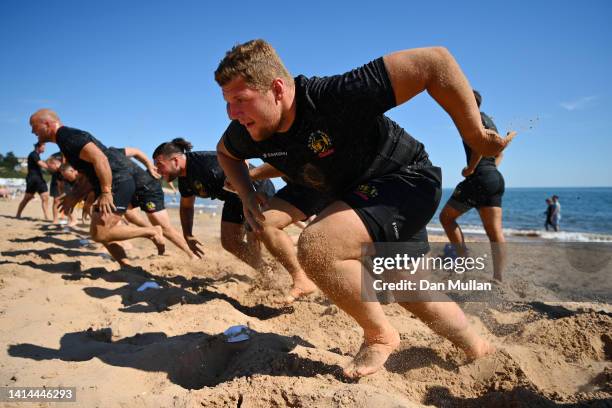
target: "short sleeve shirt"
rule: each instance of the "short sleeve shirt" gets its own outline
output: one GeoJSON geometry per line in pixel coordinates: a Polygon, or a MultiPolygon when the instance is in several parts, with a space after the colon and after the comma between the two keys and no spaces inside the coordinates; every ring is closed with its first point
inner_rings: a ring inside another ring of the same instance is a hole
{"type": "Polygon", "coordinates": [[[288,132],[274,134],[267,139],[259,142],[252,140],[246,128],[236,121],[232,122],[224,133],[224,143],[229,153],[240,159],[259,158],[281,171],[293,182],[330,194],[342,194],[356,185],[372,178],[384,175],[404,167],[426,162],[430,164],[424,146],[383,113],[395,106],[395,97],[382,57],[361,67],[341,75],[318,78],[295,77],[296,95],[296,117],[288,132]]]}
{"type": "Polygon", "coordinates": [[[197,196],[225,201],[226,199],[238,197],[237,195],[228,191],[223,189],[225,181],[225,175],[221,167],[218,162],[216,152],[208,151],[198,151],[194,152],[186,152],[186,177],[179,177],[178,182],[179,191],[182,197],[197,196]]]}
{"type": "Polygon", "coordinates": [[[41,169],[38,163],[41,159],[39,154],[35,151],[32,151],[28,156],[27,160],[28,172],[28,177],[32,178],[33,177],[39,178],[43,178],[41,169]]]}
{"type": "Polygon", "coordinates": [[[112,171],[113,183],[119,182],[131,178],[128,160],[125,156],[110,150],[97,139],[87,132],[77,129],[62,126],[57,130],[56,141],[67,161],[77,170],[81,173],[85,174],[96,192],[99,193],[100,189],[100,185],[93,164],[86,161],[79,157],[81,150],[89,143],[93,143],[104,153],[108,160],[112,171]]]}

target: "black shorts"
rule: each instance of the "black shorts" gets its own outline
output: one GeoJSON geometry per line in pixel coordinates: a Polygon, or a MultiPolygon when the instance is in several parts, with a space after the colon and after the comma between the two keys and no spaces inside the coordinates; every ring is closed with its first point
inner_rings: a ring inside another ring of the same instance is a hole
{"type": "MultiPolygon", "coordinates": [[[[125,178],[117,180],[113,179],[112,189],[113,201],[116,208],[115,213],[122,214],[128,209],[132,199],[135,193],[135,183],[133,177],[125,178]]],[[[99,191],[96,191],[98,197],[100,195],[99,191]]]]}
{"type": "MultiPolygon", "coordinates": [[[[226,200],[225,198],[222,213],[221,222],[228,222],[238,224],[244,224],[245,220],[242,202],[237,194],[232,193],[226,200]]],[[[266,194],[268,198],[272,197],[275,192],[275,188],[273,184],[270,180],[263,180],[261,181],[257,181],[253,183],[257,192],[266,194]]]]}
{"type": "Polygon", "coordinates": [[[224,222],[228,222],[238,224],[243,224],[245,221],[242,202],[237,194],[233,194],[224,201],[222,212],[221,221],[224,222]]]}
{"type": "Polygon", "coordinates": [[[144,211],[148,213],[152,213],[164,210],[165,209],[164,200],[164,194],[160,183],[157,179],[153,179],[136,189],[131,201],[132,207],[139,207],[144,211]]]}
{"type": "Polygon", "coordinates": [[[48,190],[46,182],[41,177],[35,176],[37,177],[26,177],[26,193],[31,194],[39,193],[40,194],[47,192],[48,190]]]}
{"type": "Polygon", "coordinates": [[[55,175],[56,174],[53,174],[50,182],[49,187],[50,196],[55,198],[56,197],[60,196],[58,181],[55,175]]]}
{"type": "Polygon", "coordinates": [[[368,230],[373,242],[410,242],[424,243],[418,248],[418,252],[425,252],[429,250],[426,226],[433,216],[439,204],[441,196],[441,169],[430,165],[425,165],[417,167],[407,167],[387,175],[375,178],[361,184],[357,188],[343,196],[342,200],[350,206],[358,215],[368,230]]]}
{"type": "Polygon", "coordinates": [[[253,182],[253,184],[257,192],[264,193],[269,198],[275,195],[276,191],[276,190],[273,183],[268,179],[264,180],[262,180],[253,182]]]}
{"type": "Polygon", "coordinates": [[[330,196],[313,189],[300,185],[289,183],[278,191],[275,196],[276,197],[285,201],[298,209],[305,214],[306,218],[319,213],[326,207],[334,201],[334,198],[330,196]]]}
{"type": "Polygon", "coordinates": [[[447,204],[458,211],[465,212],[472,208],[489,207],[502,207],[502,199],[505,189],[505,184],[504,179],[500,172],[495,168],[488,168],[485,170],[474,173],[458,184],[447,204]]]}

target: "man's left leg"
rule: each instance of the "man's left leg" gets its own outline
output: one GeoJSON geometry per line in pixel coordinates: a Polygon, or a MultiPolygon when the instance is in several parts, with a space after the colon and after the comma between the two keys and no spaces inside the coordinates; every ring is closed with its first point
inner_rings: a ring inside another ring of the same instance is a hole
{"type": "Polygon", "coordinates": [[[39,193],[41,199],[41,203],[44,216],[47,221],[50,219],[49,216],[49,209],[48,211],[49,203],[49,194],[46,190],[45,192],[39,193]]]}

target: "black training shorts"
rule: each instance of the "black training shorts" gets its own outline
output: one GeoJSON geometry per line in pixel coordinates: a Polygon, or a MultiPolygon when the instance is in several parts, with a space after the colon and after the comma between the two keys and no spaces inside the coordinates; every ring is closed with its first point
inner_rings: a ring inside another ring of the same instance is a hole
{"type": "Polygon", "coordinates": [[[26,193],[31,194],[39,193],[40,194],[47,192],[48,190],[46,182],[41,177],[36,176],[32,177],[26,177],[26,193]]]}
{"type": "MultiPolygon", "coordinates": [[[[112,189],[113,201],[116,208],[115,213],[122,214],[127,210],[135,193],[135,183],[132,177],[117,180],[113,179],[112,189]]],[[[98,197],[100,194],[98,192],[98,197]]]]}
{"type": "Polygon", "coordinates": [[[471,175],[458,184],[447,204],[453,208],[461,212],[466,212],[472,208],[489,207],[502,207],[502,199],[505,189],[505,183],[502,174],[495,168],[490,167],[471,175]]]}
{"type": "Polygon", "coordinates": [[[131,201],[132,207],[139,207],[144,211],[148,213],[154,213],[165,209],[164,201],[164,195],[161,183],[157,180],[152,178],[141,187],[136,189],[131,201]]]}
{"type": "Polygon", "coordinates": [[[278,198],[287,202],[298,209],[305,214],[306,218],[319,213],[327,206],[334,201],[333,197],[324,194],[318,191],[304,186],[291,183],[289,183],[279,190],[274,197],[278,198]]]}
{"type": "MultiPolygon", "coordinates": [[[[430,165],[425,165],[404,168],[390,174],[375,178],[361,184],[356,188],[342,197],[342,201],[348,204],[358,215],[368,230],[373,242],[423,242],[427,247],[428,238],[426,226],[433,216],[439,204],[441,196],[441,169],[430,165]]],[[[429,249],[421,246],[421,251],[429,249]]]]}

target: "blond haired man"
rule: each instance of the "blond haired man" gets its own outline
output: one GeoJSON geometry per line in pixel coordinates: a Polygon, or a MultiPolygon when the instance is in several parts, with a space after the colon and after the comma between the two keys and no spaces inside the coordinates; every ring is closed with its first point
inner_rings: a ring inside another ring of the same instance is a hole
{"type": "MultiPolygon", "coordinates": [[[[219,162],[244,203],[245,218],[257,230],[274,238],[264,238],[265,245],[286,244],[286,239],[278,234],[278,228],[311,215],[315,207],[324,204],[316,219],[303,231],[299,240],[297,257],[293,259],[329,298],[357,321],[364,331],[364,342],[354,359],[345,369],[345,374],[352,377],[368,375],[380,369],[399,344],[399,333],[389,323],[379,303],[361,301],[361,251],[363,243],[382,242],[415,242],[427,245],[426,224],[434,214],[440,200],[441,182],[440,169],[431,164],[423,146],[383,113],[425,90],[450,114],[463,139],[474,151],[486,156],[495,155],[509,143],[512,137],[501,138],[495,132],[485,130],[469,84],[453,57],[446,49],[437,47],[401,51],[384,56],[345,74],[322,78],[291,77],[272,47],[263,40],[254,40],[237,46],[228,52],[215,73],[215,77],[222,90],[232,121],[218,144],[219,162]],[[317,194],[318,203],[307,202],[290,191],[281,190],[269,203],[269,209],[261,213],[259,199],[252,189],[244,160],[256,157],[270,164],[294,183],[310,188],[317,194]]],[[[461,347],[471,359],[491,353],[493,347],[470,327],[461,309],[453,302],[400,303],[436,331],[461,347]]]]}

